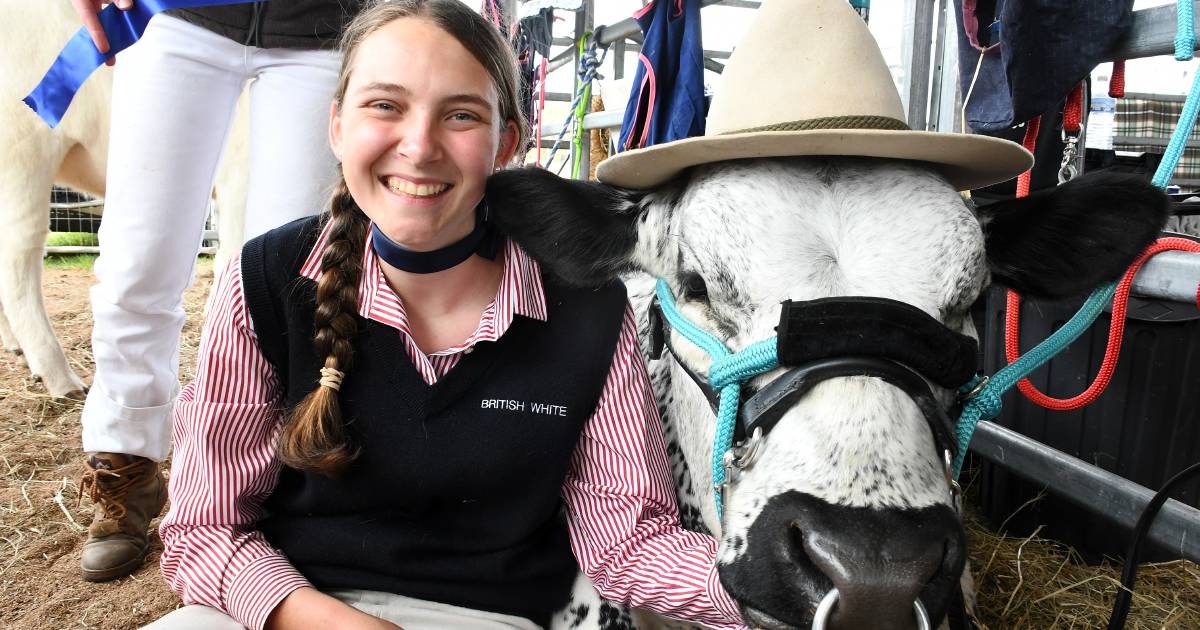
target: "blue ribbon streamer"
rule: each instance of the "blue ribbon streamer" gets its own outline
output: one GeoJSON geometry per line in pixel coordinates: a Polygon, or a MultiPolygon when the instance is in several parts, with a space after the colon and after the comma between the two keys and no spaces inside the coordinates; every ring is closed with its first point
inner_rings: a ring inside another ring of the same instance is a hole
{"type": "Polygon", "coordinates": [[[120,10],[113,3],[97,14],[109,43],[109,53],[100,53],[86,28],[81,28],[68,42],[40,82],[22,101],[53,129],[58,125],[78,90],[92,73],[109,59],[135,43],[144,32],[151,18],[160,12],[171,9],[247,3],[252,0],[135,0],[133,7],[128,10],[120,10]]]}

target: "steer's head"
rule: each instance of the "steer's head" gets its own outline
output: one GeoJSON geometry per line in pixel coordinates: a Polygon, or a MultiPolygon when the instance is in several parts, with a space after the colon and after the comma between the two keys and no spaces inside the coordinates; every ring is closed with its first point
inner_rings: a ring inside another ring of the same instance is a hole
{"type": "MultiPolygon", "coordinates": [[[[975,336],[968,309],[991,280],[1033,296],[1075,295],[1116,277],[1153,238],[1165,217],[1165,197],[1147,183],[1123,177],[1090,175],[1051,192],[975,211],[940,175],[918,163],[864,158],[786,158],[724,162],[695,168],[651,191],[637,192],[560,179],[541,170],[504,171],[491,178],[488,194],[500,225],[552,273],[573,284],[588,285],[635,271],[665,279],[682,315],[735,351],[776,335],[782,302],[849,296],[885,298],[913,306],[955,333],[975,336]]],[[[752,622],[769,627],[807,627],[818,602],[835,586],[841,595],[832,624],[838,628],[911,628],[917,597],[935,620],[944,615],[965,561],[964,536],[952,503],[943,455],[936,443],[930,414],[906,390],[875,376],[846,376],[822,380],[791,403],[761,443],[753,465],[740,472],[724,494],[724,516],[718,517],[710,496],[701,506],[705,522],[721,538],[720,579],[752,622]]],[[[696,488],[712,488],[713,406],[684,369],[706,378],[711,358],[683,336],[668,329],[670,377],[662,392],[696,488]]],[[[929,383],[938,405],[950,407],[955,392],[916,368],[929,383]]],[[[753,379],[742,397],[762,388],[785,372],[783,367],[753,379]]],[[[923,354],[940,352],[912,339],[923,354]]],[[[903,336],[878,343],[904,346],[903,336]]]]}

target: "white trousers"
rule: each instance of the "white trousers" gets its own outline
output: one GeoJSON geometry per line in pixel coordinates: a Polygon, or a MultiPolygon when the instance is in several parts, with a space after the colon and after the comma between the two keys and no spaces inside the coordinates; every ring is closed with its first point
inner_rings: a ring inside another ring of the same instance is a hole
{"type": "MultiPolygon", "coordinates": [[[[326,593],[364,612],[399,625],[405,630],[541,630],[539,626],[526,618],[470,609],[382,592],[358,590],[339,590],[326,593]]],[[[209,606],[191,605],[178,609],[141,630],[243,630],[243,626],[228,616],[209,606]]]]}
{"type": "Polygon", "coordinates": [[[336,162],[327,143],[327,119],[341,59],[335,51],[250,48],[169,15],[155,16],[140,41],[119,56],[115,68],[105,210],[99,235],[100,255],[94,267],[98,282],[91,291],[95,376],[82,413],[84,450],[140,455],[159,461],[166,458],[170,444],[172,403],[178,391],[179,338],[185,318],[181,296],[192,281],[215,172],[244,87],[251,78],[249,184],[245,225],[246,239],[294,219],[321,212],[336,179],[336,162]]]}

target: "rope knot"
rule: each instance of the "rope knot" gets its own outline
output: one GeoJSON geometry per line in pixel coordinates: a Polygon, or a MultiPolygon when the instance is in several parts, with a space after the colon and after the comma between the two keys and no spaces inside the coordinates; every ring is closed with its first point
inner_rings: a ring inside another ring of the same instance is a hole
{"type": "Polygon", "coordinates": [[[321,378],[318,384],[323,387],[329,387],[336,391],[340,391],[340,386],[345,375],[344,373],[334,368],[326,367],[320,369],[321,378]]]}
{"type": "Polygon", "coordinates": [[[599,52],[597,46],[594,42],[592,45],[581,52],[579,62],[579,68],[577,75],[582,83],[588,83],[597,78],[605,78],[597,72],[603,63],[607,49],[604,49],[604,53],[599,52]]]}

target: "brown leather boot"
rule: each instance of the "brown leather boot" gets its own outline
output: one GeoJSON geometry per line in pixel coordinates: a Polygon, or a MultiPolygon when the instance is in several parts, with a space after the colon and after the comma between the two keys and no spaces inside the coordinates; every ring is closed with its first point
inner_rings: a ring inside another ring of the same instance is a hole
{"type": "Polygon", "coordinates": [[[95,512],[82,553],[81,572],[84,580],[95,582],[107,581],[128,575],[141,566],[148,550],[148,528],[150,521],[160,513],[167,499],[167,490],[157,462],[138,456],[110,453],[95,453],[87,459],[88,470],[84,472],[80,485],[81,496],[87,494],[95,504],[95,512]]]}

